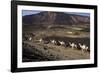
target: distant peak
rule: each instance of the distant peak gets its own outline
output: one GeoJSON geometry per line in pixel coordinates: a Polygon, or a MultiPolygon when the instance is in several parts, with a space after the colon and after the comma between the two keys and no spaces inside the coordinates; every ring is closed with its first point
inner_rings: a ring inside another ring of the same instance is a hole
{"type": "Polygon", "coordinates": [[[63,25],[61,24],[66,25],[71,25],[75,24],[73,25],[78,24],[89,24],[90,22],[90,18],[89,17],[79,16],[81,15],[70,14],[62,12],[57,12],[43,11],[45,12],[40,12],[40,13],[28,16],[23,17],[23,23],[28,24],[50,24],[48,25],[53,24],[58,25],[60,24],[63,25]]]}

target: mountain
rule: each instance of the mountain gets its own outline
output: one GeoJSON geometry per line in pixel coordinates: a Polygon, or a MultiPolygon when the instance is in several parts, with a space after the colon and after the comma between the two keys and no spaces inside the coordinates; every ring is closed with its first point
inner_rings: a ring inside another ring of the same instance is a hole
{"type": "Polygon", "coordinates": [[[43,25],[41,24],[52,25],[50,24],[59,25],[61,24],[66,25],[80,24],[89,24],[90,22],[90,17],[89,16],[85,16],[73,14],[70,14],[62,12],[53,12],[43,11],[45,12],[41,12],[37,14],[27,15],[22,17],[23,24],[29,24],[32,25],[39,24],[43,25]]]}

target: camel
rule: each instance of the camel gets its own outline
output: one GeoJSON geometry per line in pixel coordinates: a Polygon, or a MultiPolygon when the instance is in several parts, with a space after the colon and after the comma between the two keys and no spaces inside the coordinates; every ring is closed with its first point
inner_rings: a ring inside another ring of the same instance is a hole
{"type": "Polygon", "coordinates": [[[60,45],[64,46],[65,44],[65,42],[63,41],[57,41],[61,44],[60,45]]]}
{"type": "Polygon", "coordinates": [[[50,40],[52,44],[56,44],[56,41],[54,40],[50,40]]]}
{"type": "Polygon", "coordinates": [[[79,45],[82,50],[82,52],[88,51],[88,47],[84,44],[83,45],[79,43],[79,45]]]}
{"type": "Polygon", "coordinates": [[[74,43],[69,42],[69,46],[70,45],[72,49],[77,48],[77,45],[74,43]]]}

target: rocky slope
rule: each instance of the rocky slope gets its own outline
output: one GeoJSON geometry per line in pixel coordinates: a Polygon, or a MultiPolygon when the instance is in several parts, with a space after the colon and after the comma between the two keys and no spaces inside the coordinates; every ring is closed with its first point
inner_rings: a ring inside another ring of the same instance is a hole
{"type": "Polygon", "coordinates": [[[23,20],[23,24],[33,24],[31,25],[37,24],[35,25],[40,24],[41,24],[52,25],[50,24],[55,25],[69,25],[82,24],[89,24],[90,23],[90,19],[89,16],[85,16],[79,15],[71,14],[60,12],[53,12],[43,11],[45,12],[41,12],[37,14],[35,14],[24,16],[23,17],[22,22],[23,20]]]}

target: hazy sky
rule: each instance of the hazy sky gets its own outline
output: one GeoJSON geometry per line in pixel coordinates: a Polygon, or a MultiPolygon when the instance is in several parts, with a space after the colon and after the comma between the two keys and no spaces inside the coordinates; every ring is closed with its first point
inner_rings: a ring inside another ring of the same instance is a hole
{"type": "MultiPolygon", "coordinates": [[[[28,15],[35,14],[42,12],[42,11],[30,10],[22,10],[22,16],[28,15]]],[[[74,14],[86,16],[90,16],[90,14],[88,13],[80,13],[76,12],[78,13],[74,12],[67,12],[70,14],[74,14]]]]}
{"type": "Polygon", "coordinates": [[[22,16],[34,14],[39,13],[42,11],[30,10],[22,10],[22,16]]]}

